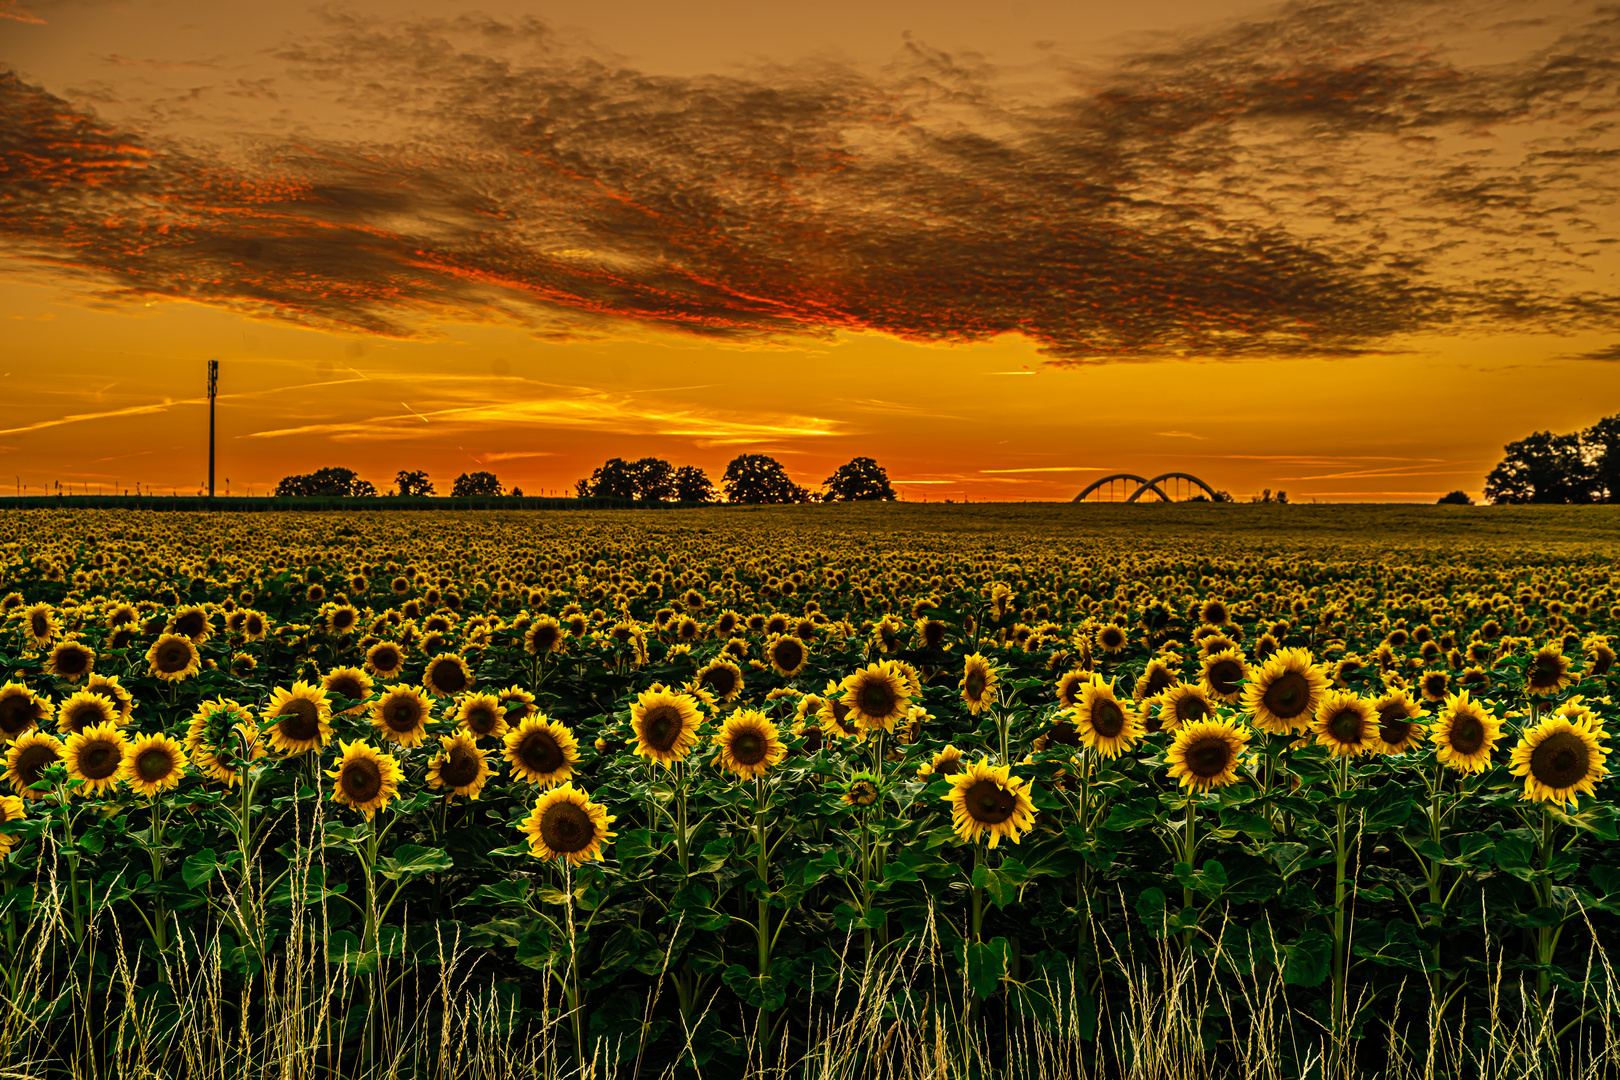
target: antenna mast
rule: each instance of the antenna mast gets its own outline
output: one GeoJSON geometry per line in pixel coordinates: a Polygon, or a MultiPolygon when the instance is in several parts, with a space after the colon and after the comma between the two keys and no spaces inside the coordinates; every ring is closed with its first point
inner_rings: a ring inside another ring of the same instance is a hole
{"type": "Polygon", "coordinates": [[[207,389],[209,404],[209,451],[208,474],[208,494],[211,499],[215,494],[215,403],[217,391],[219,361],[211,358],[208,362],[207,389]]]}

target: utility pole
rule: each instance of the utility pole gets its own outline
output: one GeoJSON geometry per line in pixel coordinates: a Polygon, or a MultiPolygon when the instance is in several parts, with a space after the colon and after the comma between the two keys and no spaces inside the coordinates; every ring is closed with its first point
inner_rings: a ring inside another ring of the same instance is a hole
{"type": "Polygon", "coordinates": [[[217,359],[210,359],[208,363],[207,388],[209,403],[209,444],[208,489],[209,498],[213,498],[215,494],[215,404],[217,393],[218,371],[219,363],[217,359]]]}

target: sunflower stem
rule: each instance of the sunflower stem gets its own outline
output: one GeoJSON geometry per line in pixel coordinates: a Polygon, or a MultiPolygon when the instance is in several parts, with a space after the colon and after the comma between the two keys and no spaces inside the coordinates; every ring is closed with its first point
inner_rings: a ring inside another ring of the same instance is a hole
{"type": "MultiPolygon", "coordinates": [[[[1544,803],[1542,809],[1542,825],[1539,841],[1539,859],[1542,875],[1536,885],[1540,907],[1553,907],[1551,864],[1554,854],[1553,842],[1556,824],[1548,811],[1550,804],[1544,803]]],[[[1550,969],[1559,934],[1558,926],[1542,926],[1537,928],[1537,999],[1542,1008],[1548,1007],[1550,992],[1550,969]]]]}
{"type": "Polygon", "coordinates": [[[1334,1030],[1345,1031],[1347,994],[1346,918],[1347,868],[1348,861],[1346,797],[1350,783],[1349,770],[1350,755],[1342,755],[1335,801],[1336,824],[1334,838],[1335,874],[1333,932],[1334,949],[1332,965],[1333,985],[1333,998],[1332,1002],[1334,1030]]]}
{"type": "MultiPolygon", "coordinates": [[[[1190,792],[1186,799],[1186,815],[1183,836],[1183,862],[1188,866],[1189,875],[1197,867],[1195,862],[1197,841],[1196,832],[1196,816],[1197,804],[1190,792]]],[[[1190,885],[1185,885],[1183,891],[1183,913],[1192,909],[1194,902],[1194,892],[1190,885]]],[[[1195,930],[1194,926],[1186,926],[1182,932],[1182,941],[1184,950],[1190,950],[1195,930]]]]}

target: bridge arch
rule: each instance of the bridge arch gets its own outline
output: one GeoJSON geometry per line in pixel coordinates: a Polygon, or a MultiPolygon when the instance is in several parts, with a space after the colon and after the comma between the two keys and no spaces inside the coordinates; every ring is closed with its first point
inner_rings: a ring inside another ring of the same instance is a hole
{"type": "Polygon", "coordinates": [[[1122,480],[1134,482],[1140,486],[1124,501],[1131,503],[1138,501],[1147,493],[1152,492],[1165,502],[1173,501],[1159,484],[1168,480],[1183,480],[1200,488],[1212,502],[1216,497],[1216,491],[1200,478],[1182,471],[1169,471],[1150,479],[1133,473],[1123,472],[1110,474],[1095,480],[1074,497],[1073,502],[1082,502],[1091,494],[1106,485],[1122,480]]]}

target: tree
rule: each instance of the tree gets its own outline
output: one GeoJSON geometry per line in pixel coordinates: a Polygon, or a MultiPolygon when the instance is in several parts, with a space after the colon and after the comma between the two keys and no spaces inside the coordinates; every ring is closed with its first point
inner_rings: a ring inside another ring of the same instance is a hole
{"type": "Polygon", "coordinates": [[[896,497],[886,472],[874,459],[867,457],[857,457],[836,470],[824,483],[826,491],[823,497],[824,501],[859,501],[882,500],[894,501],[896,497]]]}
{"type": "Polygon", "coordinates": [[[452,497],[462,497],[498,496],[503,494],[503,489],[495,474],[485,471],[480,471],[469,474],[464,473],[457,477],[453,484],[452,497]]]}
{"type": "Polygon", "coordinates": [[[1437,500],[1437,505],[1473,505],[1473,500],[1469,497],[1467,493],[1461,490],[1455,490],[1443,496],[1437,500]]]}
{"type": "Polygon", "coordinates": [[[733,459],[728,465],[722,479],[727,501],[734,503],[801,503],[810,501],[810,493],[792,481],[781,464],[769,456],[760,454],[745,454],[733,459]]]}
{"type": "Polygon", "coordinates": [[[1581,433],[1583,455],[1590,466],[1593,492],[1595,499],[1611,503],[1620,502],[1620,414],[1602,419],[1581,433]]]}
{"type": "Polygon", "coordinates": [[[703,470],[694,466],[682,466],[676,471],[674,479],[675,496],[680,502],[711,503],[718,500],[718,494],[712,482],[703,470]]]}
{"type": "Polygon", "coordinates": [[[277,485],[274,494],[283,497],[375,497],[377,493],[375,486],[368,481],[361,480],[353,470],[337,467],[327,467],[310,474],[294,475],[283,478],[277,485]]]}
{"type": "Polygon", "coordinates": [[[633,483],[636,498],[644,500],[663,501],[675,498],[675,469],[669,462],[653,457],[645,457],[630,464],[629,469],[633,483]]]}
{"type": "Polygon", "coordinates": [[[1596,471],[1583,455],[1582,438],[1579,434],[1556,435],[1544,430],[1505,446],[1505,457],[1486,478],[1485,497],[1494,504],[1551,503],[1586,503],[1594,501],[1594,489],[1597,485],[1596,471]]]}
{"type": "Polygon", "coordinates": [[[427,497],[435,494],[435,488],[424,471],[407,471],[401,470],[396,477],[396,486],[399,497],[427,497]]]}
{"type": "Polygon", "coordinates": [[[582,498],[609,498],[632,499],[636,497],[636,478],[632,465],[620,458],[612,458],[594,472],[590,478],[579,480],[575,486],[577,495],[582,498]]]}

